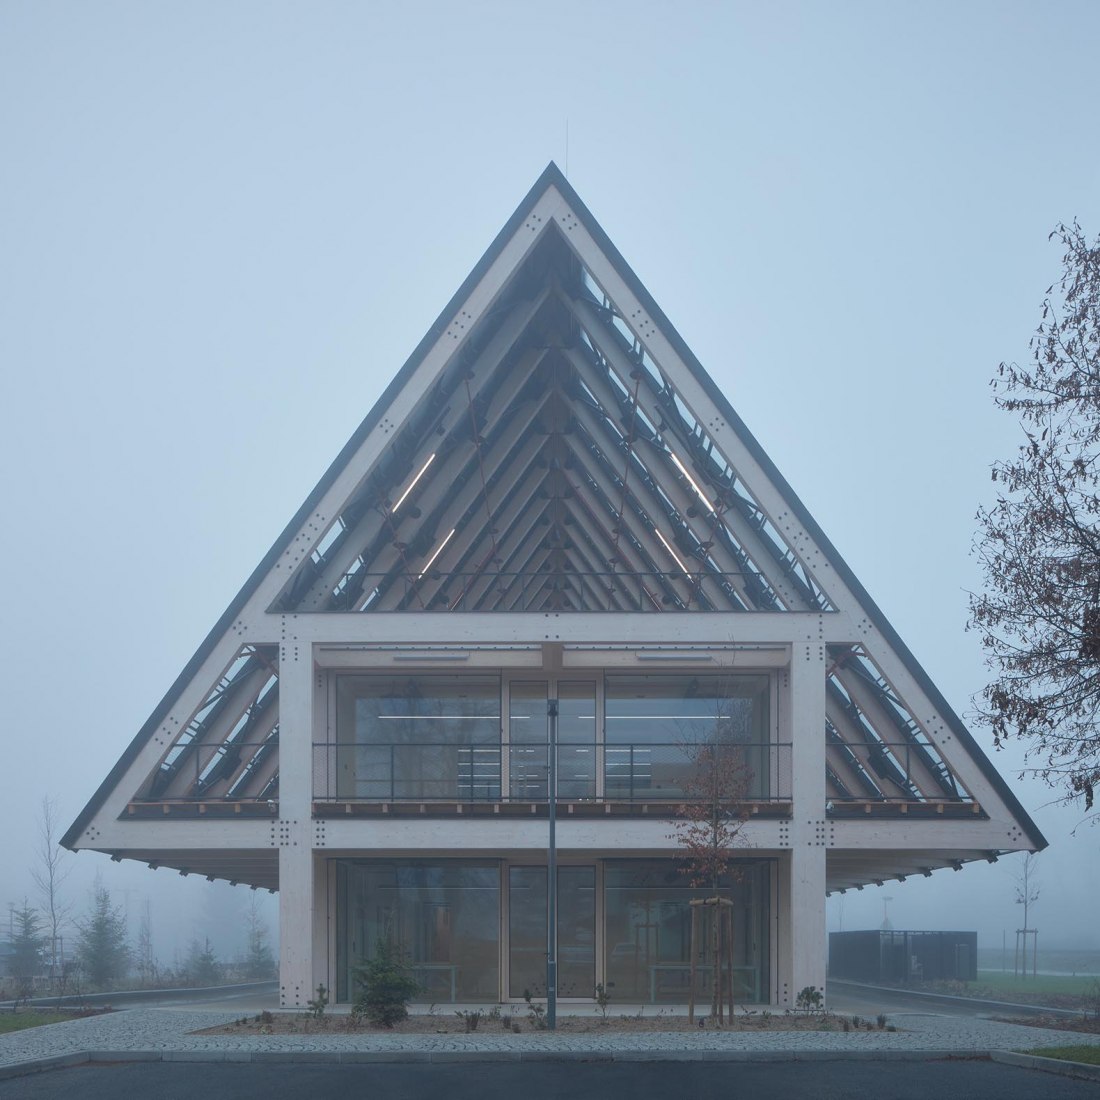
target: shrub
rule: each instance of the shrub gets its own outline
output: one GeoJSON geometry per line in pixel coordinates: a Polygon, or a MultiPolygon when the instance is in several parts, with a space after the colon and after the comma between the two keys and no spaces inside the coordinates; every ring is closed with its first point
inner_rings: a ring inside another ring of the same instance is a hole
{"type": "Polygon", "coordinates": [[[354,977],[362,988],[352,1011],[365,1016],[372,1024],[388,1028],[408,1017],[407,1004],[420,988],[412,976],[410,967],[403,953],[389,940],[378,939],[373,956],[354,969],[354,977]]]}

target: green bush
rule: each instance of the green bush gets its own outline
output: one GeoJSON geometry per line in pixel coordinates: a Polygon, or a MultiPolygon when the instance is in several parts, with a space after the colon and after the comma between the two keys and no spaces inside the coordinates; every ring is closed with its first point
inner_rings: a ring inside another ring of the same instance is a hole
{"type": "Polygon", "coordinates": [[[378,939],[373,956],[354,969],[353,974],[361,989],[353,1008],[355,1015],[363,1015],[374,1025],[389,1028],[408,1017],[407,1004],[421,989],[412,976],[411,969],[405,956],[390,940],[378,939]]]}

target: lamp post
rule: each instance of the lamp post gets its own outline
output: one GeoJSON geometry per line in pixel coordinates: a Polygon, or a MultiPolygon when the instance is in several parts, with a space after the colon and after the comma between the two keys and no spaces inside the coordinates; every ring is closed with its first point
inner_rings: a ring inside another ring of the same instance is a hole
{"type": "Polygon", "coordinates": [[[548,835],[547,898],[547,1027],[552,1030],[556,1029],[557,967],[556,842],[557,743],[558,699],[548,699],[548,775],[547,779],[549,828],[548,835]]]}

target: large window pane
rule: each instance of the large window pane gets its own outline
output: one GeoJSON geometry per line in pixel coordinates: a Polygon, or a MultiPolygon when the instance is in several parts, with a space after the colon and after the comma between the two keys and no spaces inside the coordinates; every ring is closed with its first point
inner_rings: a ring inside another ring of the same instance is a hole
{"type": "Polygon", "coordinates": [[[606,706],[605,789],[607,798],[628,800],[689,797],[700,759],[711,759],[699,748],[713,746],[731,747],[744,771],[747,797],[765,797],[769,789],[769,679],[765,676],[617,675],[606,678],[606,706]]]}
{"type": "Polygon", "coordinates": [[[500,685],[497,676],[343,676],[337,678],[337,797],[380,799],[456,799],[471,800],[500,797],[500,685]]]}
{"type": "MultiPolygon", "coordinates": [[[[509,872],[509,995],[514,998],[523,997],[527,991],[538,998],[546,995],[547,931],[547,875],[545,867],[512,867],[509,872]]],[[[559,867],[558,872],[558,993],[561,998],[589,998],[595,995],[595,875],[593,867],[559,867]]]]}
{"type": "Polygon", "coordinates": [[[393,941],[408,957],[421,990],[415,1000],[422,1002],[495,1001],[499,998],[499,938],[500,868],[498,862],[450,861],[401,863],[390,862],[360,863],[343,861],[338,879],[340,976],[339,999],[355,999],[351,968],[372,955],[380,938],[393,941]]]}
{"type": "MultiPolygon", "coordinates": [[[[691,899],[703,893],[689,885],[686,874],[672,861],[608,861],[605,865],[605,969],[608,991],[616,1002],[685,1003],[688,997],[691,959],[691,899]]],[[[725,894],[734,902],[734,987],[736,1000],[748,1004],[768,1000],[768,928],[770,863],[764,860],[741,863],[739,876],[726,884],[725,894]]],[[[697,990],[705,998],[709,998],[714,967],[700,957],[697,990]]],[[[699,946],[709,942],[709,914],[701,923],[699,946]]]]}
{"type": "Polygon", "coordinates": [[[571,800],[595,798],[596,768],[596,706],[595,683],[590,681],[561,681],[558,685],[559,713],[558,736],[558,794],[560,799],[571,800]]]}
{"type": "MultiPolygon", "coordinates": [[[[509,687],[509,727],[510,797],[519,800],[544,800],[547,796],[548,754],[548,727],[547,706],[550,687],[546,681],[513,681],[509,687]]],[[[595,797],[596,762],[596,694],[594,681],[560,681],[555,685],[559,706],[557,738],[558,744],[558,797],[567,800],[590,799],[595,797]]]]}
{"type": "Polygon", "coordinates": [[[548,766],[548,685],[546,681],[513,681],[509,687],[509,792],[512,800],[544,800],[547,796],[548,766]]]}

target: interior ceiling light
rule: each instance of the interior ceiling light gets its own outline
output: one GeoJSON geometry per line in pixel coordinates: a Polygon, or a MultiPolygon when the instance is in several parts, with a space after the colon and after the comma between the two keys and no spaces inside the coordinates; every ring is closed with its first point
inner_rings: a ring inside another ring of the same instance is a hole
{"type": "Polygon", "coordinates": [[[654,531],[664,547],[686,575],[690,577],[690,573],[679,556],[675,552],[669,543],[657,528],[654,528],[654,531]]]}
{"type": "Polygon", "coordinates": [[[439,545],[424,566],[422,571],[418,575],[418,580],[422,578],[425,574],[429,570],[436,559],[456,532],[456,529],[452,529],[439,545]]]}
{"type": "Polygon", "coordinates": [[[434,451],[428,458],[421,468],[417,473],[391,509],[391,515],[397,511],[434,460],[436,454],[434,451]]]}
{"type": "Polygon", "coordinates": [[[675,453],[670,450],[669,453],[672,460],[678,469],[688,481],[691,487],[697,496],[710,512],[714,512],[715,508],[702,491],[687,469],[675,453]]]}

